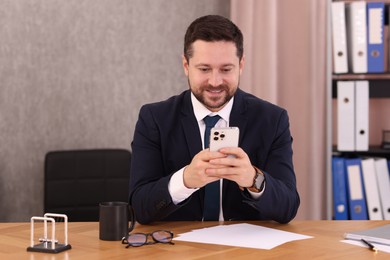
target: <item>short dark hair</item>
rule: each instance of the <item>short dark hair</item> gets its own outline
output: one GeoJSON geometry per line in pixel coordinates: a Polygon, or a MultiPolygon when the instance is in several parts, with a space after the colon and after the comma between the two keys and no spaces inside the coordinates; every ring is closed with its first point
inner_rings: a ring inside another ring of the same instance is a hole
{"type": "Polygon", "coordinates": [[[237,56],[241,62],[243,55],[243,36],[239,28],[230,20],[222,16],[216,15],[207,15],[198,18],[191,23],[186,32],[184,39],[184,55],[188,63],[193,54],[193,50],[192,45],[196,40],[201,40],[209,42],[220,41],[234,42],[236,46],[237,50],[237,56]]]}

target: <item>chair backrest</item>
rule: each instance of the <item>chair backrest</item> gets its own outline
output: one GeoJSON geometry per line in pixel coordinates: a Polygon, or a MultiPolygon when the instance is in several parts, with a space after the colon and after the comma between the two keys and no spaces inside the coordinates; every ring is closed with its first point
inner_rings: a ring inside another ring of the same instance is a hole
{"type": "Polygon", "coordinates": [[[130,151],[123,149],[94,149],[90,150],[76,150],[54,151],[48,152],[45,157],[44,213],[59,213],[68,215],[69,221],[98,221],[99,217],[99,203],[110,201],[122,201],[127,202],[129,193],[129,175],[131,159],[131,155],[130,151]]]}

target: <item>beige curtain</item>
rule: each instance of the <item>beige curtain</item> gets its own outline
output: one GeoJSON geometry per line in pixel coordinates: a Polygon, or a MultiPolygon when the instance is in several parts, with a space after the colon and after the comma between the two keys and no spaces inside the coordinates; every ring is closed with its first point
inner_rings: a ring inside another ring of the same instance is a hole
{"type": "Polygon", "coordinates": [[[325,219],[329,217],[329,201],[330,195],[327,191],[327,168],[328,162],[326,137],[327,133],[327,87],[326,66],[327,54],[326,50],[327,42],[327,0],[259,0],[231,0],[231,19],[243,30],[245,45],[246,64],[240,84],[241,88],[287,109],[289,113],[293,138],[294,160],[299,192],[301,197],[301,205],[296,219],[325,219]]]}

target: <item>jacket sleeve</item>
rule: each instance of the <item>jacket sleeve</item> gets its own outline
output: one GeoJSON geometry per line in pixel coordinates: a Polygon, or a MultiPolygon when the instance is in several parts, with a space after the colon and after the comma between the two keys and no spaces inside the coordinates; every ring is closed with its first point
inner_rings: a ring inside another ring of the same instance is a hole
{"type": "Polygon", "coordinates": [[[160,132],[151,112],[146,105],[140,109],[139,118],[137,122],[132,143],[132,162],[130,170],[130,183],[129,187],[130,193],[129,202],[134,210],[137,221],[142,224],[146,224],[160,219],[174,211],[179,207],[173,203],[168,190],[168,184],[173,173],[168,174],[164,172],[164,163],[161,149],[160,132]]]}
{"type": "Polygon", "coordinates": [[[282,110],[277,121],[276,128],[271,130],[271,134],[262,136],[268,136],[270,141],[264,141],[263,144],[267,143],[258,153],[259,155],[252,159],[252,163],[261,169],[264,173],[266,182],[264,192],[259,199],[253,199],[248,192],[245,197],[247,198],[245,202],[249,204],[257,210],[268,219],[271,219],[281,223],[287,223],[295,217],[300,203],[300,199],[296,186],[296,179],[292,159],[292,139],[289,128],[289,119],[286,111],[282,110]]]}

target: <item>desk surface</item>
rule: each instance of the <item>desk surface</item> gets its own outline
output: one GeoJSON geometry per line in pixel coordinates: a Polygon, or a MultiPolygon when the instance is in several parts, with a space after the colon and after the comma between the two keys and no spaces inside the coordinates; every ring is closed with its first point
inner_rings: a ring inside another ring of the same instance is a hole
{"type": "MultiPolygon", "coordinates": [[[[72,249],[56,254],[39,253],[25,251],[30,244],[30,223],[0,223],[0,259],[81,259],[85,260],[100,259],[128,259],[147,258],[168,259],[251,259],[255,258],[270,259],[355,259],[389,259],[390,255],[382,252],[374,253],[366,248],[339,242],[346,231],[350,231],[371,228],[382,225],[390,224],[390,221],[293,221],[289,224],[284,225],[273,222],[246,222],[253,224],[313,236],[314,238],[290,242],[279,246],[271,250],[263,250],[206,244],[175,241],[175,245],[160,244],[148,245],[136,248],[127,248],[118,241],[99,241],[99,227],[97,222],[69,222],[68,233],[69,239],[72,249]]],[[[134,232],[150,232],[160,229],[171,230],[175,235],[199,228],[214,226],[223,223],[213,222],[160,222],[150,225],[136,225],[134,232]]],[[[227,222],[224,224],[232,224],[238,222],[227,222]]]]}

